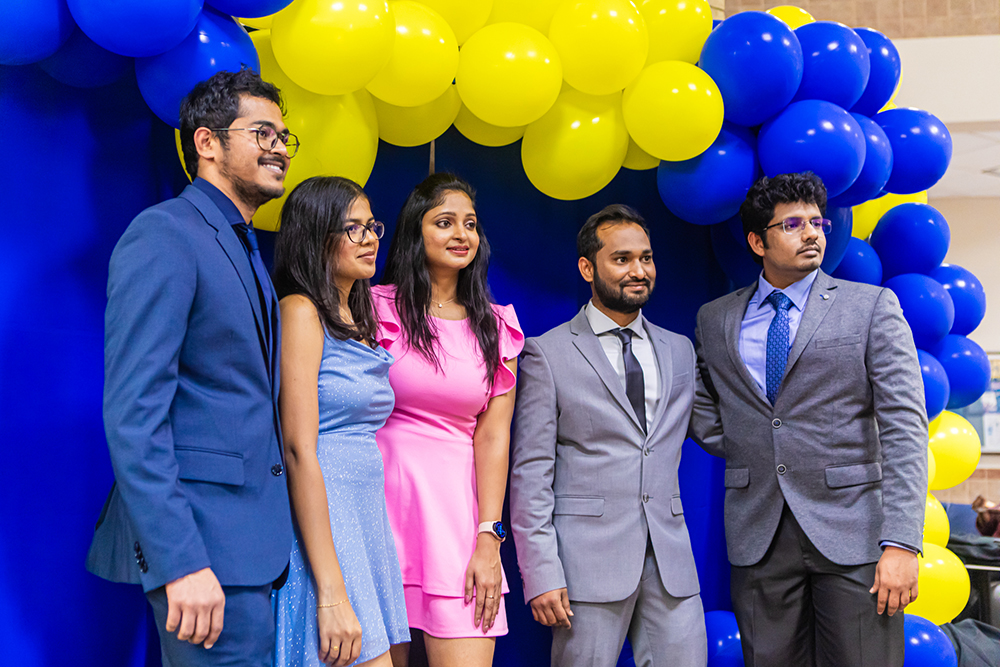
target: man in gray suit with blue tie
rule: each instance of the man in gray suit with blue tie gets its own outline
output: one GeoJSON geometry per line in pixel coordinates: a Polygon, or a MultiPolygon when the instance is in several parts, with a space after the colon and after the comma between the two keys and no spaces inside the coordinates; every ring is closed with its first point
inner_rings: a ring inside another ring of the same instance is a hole
{"type": "Polygon", "coordinates": [[[181,141],[186,167],[195,181],[178,196],[140,213],[124,232],[110,259],[106,317],[104,419],[115,480],[98,523],[86,565],[91,572],[113,581],[141,584],[154,611],[165,666],[214,665],[270,667],[275,631],[269,591],[288,565],[292,534],[277,405],[280,333],[277,300],[249,221],[260,205],[283,194],[283,181],[297,144],[284,125],[279,91],[248,68],[236,73],[222,72],[197,85],[181,105],[181,141]]]}
{"type": "Polygon", "coordinates": [[[691,412],[695,358],[690,340],[649,323],[640,313],[655,284],[655,270],[647,227],[639,214],[627,206],[613,205],[590,217],[578,235],[579,271],[592,287],[592,299],[571,321],[526,342],[520,363],[511,477],[511,522],[525,594],[536,620],[553,628],[552,665],[567,667],[614,667],[627,635],[639,666],[705,667],[707,650],[699,583],[679,494],[678,467],[691,412]]]}
{"type": "Polygon", "coordinates": [[[705,305],[697,314],[698,378],[691,433],[708,452],[725,458],[725,520],[733,602],[747,667],[902,667],[904,653],[903,608],[917,596],[917,576],[927,482],[926,455],[928,439],[922,380],[913,339],[894,294],[887,289],[834,279],[820,270],[831,222],[824,218],[827,195],[821,180],[809,172],[762,178],[750,190],[740,212],[750,248],[763,269],[758,282],[705,305]]]}

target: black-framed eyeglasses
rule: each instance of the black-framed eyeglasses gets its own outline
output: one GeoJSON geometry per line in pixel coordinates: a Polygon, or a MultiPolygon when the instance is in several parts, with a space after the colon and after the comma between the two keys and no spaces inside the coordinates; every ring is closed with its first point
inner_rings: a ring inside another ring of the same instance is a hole
{"type": "Polygon", "coordinates": [[[299,142],[298,137],[287,130],[279,134],[273,127],[266,125],[259,127],[233,128],[207,128],[213,132],[234,131],[249,131],[255,133],[258,146],[265,151],[271,151],[276,147],[278,140],[283,143],[290,158],[294,157],[299,147],[299,142]]]}
{"type": "Polygon", "coordinates": [[[358,244],[363,243],[368,233],[372,233],[376,239],[382,238],[384,231],[384,224],[378,221],[374,221],[364,225],[359,223],[350,223],[345,226],[345,231],[348,237],[353,243],[358,244]]]}
{"type": "Polygon", "coordinates": [[[832,224],[831,220],[823,218],[814,218],[810,219],[793,216],[785,219],[780,222],[769,225],[764,228],[765,231],[773,227],[782,226],[784,233],[789,234],[801,233],[806,224],[811,224],[816,231],[820,231],[825,234],[829,234],[832,229],[832,224]]]}

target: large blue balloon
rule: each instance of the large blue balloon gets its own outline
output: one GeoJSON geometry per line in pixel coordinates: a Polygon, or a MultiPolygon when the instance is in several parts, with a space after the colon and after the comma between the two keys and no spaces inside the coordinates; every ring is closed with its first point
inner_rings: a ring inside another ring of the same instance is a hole
{"type": "Polygon", "coordinates": [[[947,635],[937,626],[932,622],[921,617],[905,613],[904,620],[905,654],[904,667],[957,667],[958,661],[955,649],[947,635]]]}
{"type": "Polygon", "coordinates": [[[752,258],[751,252],[745,239],[742,235],[742,222],[738,215],[727,221],[713,225],[710,229],[710,238],[714,254],[727,277],[731,280],[735,287],[742,287],[751,284],[758,279],[762,269],[752,258]]]}
{"type": "Polygon", "coordinates": [[[259,72],[259,62],[255,48],[248,34],[232,17],[224,15],[210,8],[206,8],[198,20],[196,27],[188,37],[176,47],[161,55],[136,60],[136,72],[140,91],[152,110],[163,120],[176,128],[180,128],[179,115],[180,103],[198,82],[203,81],[219,71],[238,71],[245,65],[259,72]]]}
{"type": "Polygon", "coordinates": [[[111,52],[99,46],[77,28],[63,46],[53,55],[39,63],[40,67],[56,80],[68,85],[79,88],[92,88],[111,84],[121,78],[132,66],[132,59],[111,52]]]}
{"type": "Polygon", "coordinates": [[[896,205],[881,217],[871,236],[871,245],[878,253],[882,261],[884,278],[888,278],[905,273],[928,273],[940,265],[948,250],[950,242],[950,229],[943,215],[930,205],[914,202],[896,205]]]}
{"type": "Polygon", "coordinates": [[[728,611],[711,611],[704,614],[705,620],[708,650],[708,667],[744,667],[741,638],[734,614],[728,611]]]}
{"type": "Polygon", "coordinates": [[[967,406],[978,400],[990,387],[991,371],[988,357],[980,346],[964,336],[949,334],[940,343],[929,350],[940,362],[949,378],[950,394],[947,409],[954,410],[967,406]]]}
{"type": "Polygon", "coordinates": [[[933,419],[941,413],[947,407],[950,395],[950,385],[945,369],[933,355],[923,350],[918,350],[918,358],[922,374],[924,389],[926,410],[929,421],[933,419]]]}
{"type": "Polygon", "coordinates": [[[874,249],[863,240],[851,237],[848,241],[846,250],[842,260],[831,274],[835,278],[874,285],[882,285],[882,268],[880,258],[874,249]]]}
{"type": "Polygon", "coordinates": [[[821,267],[824,272],[831,274],[838,266],[847,252],[849,241],[852,237],[853,223],[853,213],[851,208],[843,207],[827,206],[826,217],[831,220],[832,228],[830,234],[826,235],[826,247],[821,267]]]}
{"type": "Polygon", "coordinates": [[[5,0],[0,9],[0,65],[21,65],[37,62],[55,53],[68,38],[74,29],[73,19],[64,0],[5,0]]]}
{"type": "Polygon", "coordinates": [[[868,81],[870,72],[869,52],[861,37],[846,25],[829,21],[816,21],[801,26],[795,30],[802,49],[804,62],[802,82],[793,100],[819,99],[831,102],[845,109],[851,108],[860,98],[868,81]]]}
{"type": "Polygon", "coordinates": [[[892,290],[898,298],[905,318],[913,333],[914,342],[918,348],[930,351],[949,333],[954,321],[954,305],[947,291],[939,283],[924,275],[912,273],[906,273],[886,280],[883,285],[892,290]]]}
{"type": "Polygon", "coordinates": [[[852,185],[839,195],[830,199],[829,203],[838,206],[854,206],[878,197],[890,176],[893,160],[892,150],[885,132],[873,121],[865,116],[851,112],[852,116],[859,124],[864,134],[866,145],[865,157],[861,172],[852,185]]]}
{"type": "Polygon", "coordinates": [[[986,296],[982,285],[976,276],[966,269],[957,265],[943,264],[929,273],[930,277],[942,284],[952,298],[955,308],[955,321],[950,333],[961,335],[967,335],[977,328],[984,316],[986,307],[986,296]]]}
{"type": "Polygon", "coordinates": [[[207,4],[225,14],[243,18],[257,18],[271,15],[287,7],[293,0],[205,0],[207,4]]]}
{"type": "Polygon", "coordinates": [[[871,116],[879,112],[892,96],[900,79],[901,69],[900,57],[896,48],[890,40],[881,33],[871,28],[856,28],[854,32],[861,37],[868,49],[870,64],[870,77],[862,95],[851,111],[871,116]]]}
{"type": "Polygon", "coordinates": [[[887,192],[898,194],[909,194],[926,190],[938,182],[948,168],[952,154],[952,141],[950,133],[942,121],[929,112],[911,108],[897,108],[878,113],[872,119],[884,129],[892,147],[893,157],[893,167],[885,188],[887,192]]]}
{"type": "Polygon", "coordinates": [[[695,224],[706,225],[718,223],[736,215],[759,171],[755,151],[756,139],[748,129],[731,123],[724,123],[721,133],[706,151],[692,159],[678,162],[661,161],[657,173],[657,182],[660,195],[669,210],[682,219],[695,224]]]}
{"type": "Polygon", "coordinates": [[[778,115],[763,125],[758,136],[758,155],[763,172],[769,177],[784,173],[812,171],[823,180],[829,196],[834,197],[845,191],[859,177],[866,155],[866,142],[861,126],[848,112],[829,102],[818,100],[803,100],[791,104],[778,115]]]}
{"type": "Polygon", "coordinates": [[[720,89],[725,107],[725,119],[743,126],[757,126],[785,107],[793,98],[802,80],[803,66],[802,50],[797,38],[790,28],[781,20],[764,12],[747,11],[738,13],[726,19],[712,31],[705,43],[700,57],[699,66],[710,75],[720,89]]]}
{"type": "Polygon", "coordinates": [[[67,0],[70,11],[80,28],[96,43],[109,51],[130,57],[147,57],[162,53],[178,45],[193,29],[203,5],[203,0],[67,0]]]}

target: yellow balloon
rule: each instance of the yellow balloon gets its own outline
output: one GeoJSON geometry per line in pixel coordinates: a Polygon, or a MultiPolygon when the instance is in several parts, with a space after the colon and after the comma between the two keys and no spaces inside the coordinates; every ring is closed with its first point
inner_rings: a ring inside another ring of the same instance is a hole
{"type": "Polygon", "coordinates": [[[782,5],[766,10],[767,13],[780,19],[788,25],[792,30],[815,21],[814,17],[808,12],[801,8],[789,5],[782,5]]]}
{"type": "Polygon", "coordinates": [[[450,86],[443,95],[427,104],[415,107],[400,107],[375,99],[375,108],[378,118],[379,137],[388,143],[401,146],[415,146],[428,143],[443,134],[453,123],[461,107],[461,100],[454,86],[450,86]]]}
{"type": "Polygon", "coordinates": [[[674,61],[653,63],[645,68],[631,85],[624,91],[623,102],[624,119],[630,135],[644,151],[661,160],[680,161],[692,158],[707,150],[717,137],[722,127],[724,111],[722,97],[716,84],[707,73],[692,64],[674,61]]]}
{"type": "Polygon", "coordinates": [[[970,592],[970,581],[968,573],[963,563],[954,553],[943,547],[925,541],[923,545],[923,554],[918,556],[919,567],[918,584],[918,599],[907,606],[905,612],[922,617],[938,625],[952,621],[964,609],[968,601],[970,592]]]}
{"type": "Polygon", "coordinates": [[[897,108],[897,106],[894,101],[890,100],[886,102],[886,103],[879,111],[879,112],[886,111],[888,110],[897,108]]]}
{"type": "Polygon", "coordinates": [[[946,512],[941,503],[931,494],[927,494],[925,506],[924,531],[923,541],[943,547],[947,546],[950,535],[950,523],[946,512]]]}
{"type": "Polygon", "coordinates": [[[628,149],[622,166],[632,170],[646,170],[658,167],[660,160],[650,155],[641,149],[630,136],[628,149]]]}
{"type": "Polygon", "coordinates": [[[562,59],[564,77],[567,83],[582,92],[593,95],[605,95],[622,90],[632,82],[644,66],[649,48],[649,34],[644,20],[631,0],[595,0],[567,1],[559,5],[552,19],[548,35],[562,59]]]}
{"type": "Polygon", "coordinates": [[[459,56],[458,45],[452,29],[440,15],[422,4],[408,0],[399,0],[393,4],[396,28],[396,36],[391,57],[385,67],[368,83],[367,90],[377,98],[392,105],[408,107],[426,104],[440,97],[451,85],[458,67],[459,56]]]}
{"type": "Polygon", "coordinates": [[[946,410],[929,424],[930,448],[935,458],[936,472],[931,490],[947,489],[956,486],[966,480],[977,467],[981,454],[981,444],[979,436],[974,428],[966,419],[955,413],[946,410]]]}
{"type": "Polygon", "coordinates": [[[180,131],[176,128],[174,132],[175,140],[175,146],[180,163],[184,172],[187,176],[189,181],[193,180],[187,169],[184,158],[180,137],[180,131]]]}
{"type": "Polygon", "coordinates": [[[454,121],[455,126],[466,138],[480,145],[495,147],[508,145],[520,139],[524,134],[526,126],[508,127],[502,127],[489,124],[477,117],[463,105],[454,121]]]}
{"type": "Polygon", "coordinates": [[[933,453],[928,447],[928,479],[929,487],[933,484],[936,474],[936,461],[933,453]]]}
{"type": "Polygon", "coordinates": [[[702,47],[712,30],[712,11],[708,0],[645,0],[639,8],[649,33],[649,49],[645,65],[662,61],[677,60],[695,64],[699,60],[702,47]]]}
{"type": "Polygon", "coordinates": [[[536,188],[550,197],[565,200],[579,199],[596,193],[609,183],[620,169],[628,148],[628,137],[621,111],[621,93],[599,96],[588,95],[566,85],[553,106],[544,116],[527,127],[521,146],[522,164],[529,179],[536,188]]]}
{"type": "Polygon", "coordinates": [[[272,23],[274,15],[268,15],[268,16],[257,18],[236,18],[237,21],[244,26],[253,28],[257,30],[268,30],[272,27],[272,23]]]}
{"type": "Polygon", "coordinates": [[[560,4],[561,0],[494,0],[492,11],[487,21],[487,25],[498,23],[511,22],[524,24],[534,28],[544,34],[548,33],[552,17],[560,4]]]}
{"type": "Polygon", "coordinates": [[[562,64],[558,54],[549,40],[537,30],[524,25],[512,23],[502,23],[483,27],[462,46],[456,81],[461,99],[470,111],[485,122],[503,127],[512,127],[526,125],[538,119],[552,106],[559,94],[563,76],[562,64]]]}
{"type": "Polygon", "coordinates": [[[299,85],[315,93],[327,95],[345,94],[364,88],[389,61],[395,36],[395,22],[388,2],[373,0],[297,0],[293,4],[275,15],[272,26],[272,45],[275,57],[283,70],[299,85]]]}
{"type": "Polygon", "coordinates": [[[464,44],[474,33],[485,25],[493,7],[493,0],[421,0],[423,4],[437,12],[446,20],[453,30],[459,45],[464,44]]]}
{"type": "Polygon", "coordinates": [[[870,236],[881,217],[892,208],[900,204],[911,202],[927,203],[927,191],[922,191],[913,194],[901,195],[889,193],[879,198],[867,201],[852,208],[853,218],[852,236],[864,240],[870,236]]]}

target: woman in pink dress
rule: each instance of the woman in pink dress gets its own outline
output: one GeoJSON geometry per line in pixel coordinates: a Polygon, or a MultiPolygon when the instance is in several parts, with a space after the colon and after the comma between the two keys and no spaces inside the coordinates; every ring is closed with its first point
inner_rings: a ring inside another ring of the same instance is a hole
{"type": "MultiPolygon", "coordinates": [[[[400,213],[388,257],[383,284],[372,290],[379,321],[378,341],[397,359],[388,374],[396,397],[395,409],[376,437],[383,456],[388,513],[401,564],[408,619],[412,630],[422,630],[430,667],[491,665],[496,637],[507,633],[503,594],[508,591],[498,551],[505,534],[500,522],[507,477],[510,421],[513,413],[516,360],[524,341],[512,306],[493,305],[486,280],[490,248],[477,221],[472,187],[452,174],[436,174],[421,182],[409,196],[400,213]]],[[[392,650],[393,665],[406,666],[406,646],[392,650]]]]}

